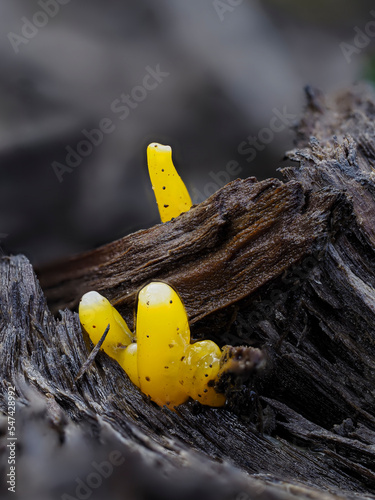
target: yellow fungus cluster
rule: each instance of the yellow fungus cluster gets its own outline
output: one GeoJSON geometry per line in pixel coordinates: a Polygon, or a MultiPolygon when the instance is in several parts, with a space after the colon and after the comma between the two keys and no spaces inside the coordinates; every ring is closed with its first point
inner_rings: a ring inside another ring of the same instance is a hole
{"type": "MultiPolygon", "coordinates": [[[[205,340],[191,344],[189,322],[183,303],[175,290],[164,282],[153,282],[143,287],[138,296],[135,336],[132,334],[125,321],[108,300],[96,292],[89,292],[82,297],[79,308],[80,321],[94,344],[98,343],[108,324],[110,328],[102,347],[107,354],[118,361],[133,383],[154,401],[161,406],[165,405],[172,408],[184,402],[190,397],[206,405],[218,407],[225,404],[225,396],[216,392],[213,386],[218,376],[220,366],[221,350],[213,341],[205,340]]],[[[188,191],[173,165],[171,147],[153,143],[147,149],[149,172],[162,222],[166,222],[191,208],[192,204],[188,191]]]]}
{"type": "Polygon", "coordinates": [[[117,360],[128,375],[132,382],[154,401],[161,406],[165,405],[172,408],[184,402],[190,397],[206,405],[221,406],[225,403],[225,396],[216,392],[212,386],[217,378],[220,366],[221,350],[213,341],[205,340],[190,344],[190,330],[187,315],[181,299],[173,288],[162,282],[153,282],[141,289],[138,298],[136,329],[136,336],[132,335],[124,320],[109,301],[96,292],[89,292],[82,297],[79,308],[80,321],[94,343],[98,342],[108,323],[111,327],[102,347],[107,354],[117,360]]]}

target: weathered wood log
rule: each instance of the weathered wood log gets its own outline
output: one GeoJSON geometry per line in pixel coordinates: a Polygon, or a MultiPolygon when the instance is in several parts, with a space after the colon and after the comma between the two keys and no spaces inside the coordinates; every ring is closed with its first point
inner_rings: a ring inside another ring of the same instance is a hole
{"type": "Polygon", "coordinates": [[[0,262],[0,333],[1,411],[6,414],[6,384],[15,385],[18,400],[17,419],[20,438],[19,486],[37,452],[51,479],[43,491],[31,481],[30,497],[74,495],[77,475],[84,480],[94,469],[91,460],[107,460],[111,450],[118,449],[127,460],[91,496],[124,498],[124,488],[136,498],[160,494],[161,498],[304,498],[375,498],[375,96],[367,89],[359,86],[325,103],[322,97],[309,91],[309,103],[297,133],[297,148],[287,156],[299,164],[283,170],[287,182],[249,180],[232,182],[206,201],[169,223],[136,233],[104,247],[39,271],[39,277],[52,309],[75,305],[83,292],[94,288],[106,294],[129,320],[138,288],[151,279],[164,279],[178,288],[191,318],[193,335],[216,339],[218,343],[243,344],[261,348],[266,359],[266,368],[236,381],[225,409],[213,409],[190,402],[180,406],[176,413],[155,406],[134,387],[119,366],[102,352],[81,380],[73,380],[88,355],[88,342],[82,335],[77,314],[66,309],[57,320],[52,315],[29,263],[22,257],[3,258],[0,262]],[[55,467],[56,455],[69,460],[63,481],[55,467]]]}
{"type": "MultiPolygon", "coordinates": [[[[7,414],[6,395],[8,385],[14,386],[17,395],[16,432],[20,446],[17,452],[20,458],[17,476],[23,498],[43,498],[45,484],[33,480],[27,470],[36,458],[41,461],[36,470],[49,477],[48,493],[54,499],[66,494],[76,499],[77,478],[84,481],[96,468],[92,462],[107,461],[113,450],[118,450],[126,461],[104,485],[93,498],[104,498],[115,487],[116,494],[110,498],[123,498],[124,491],[135,492],[138,498],[190,498],[230,498],[289,499],[295,496],[285,492],[292,484],[272,484],[276,481],[297,478],[300,467],[310,468],[309,476],[322,486],[329,484],[334,490],[339,488],[342,475],[326,470],[328,477],[320,478],[321,466],[316,463],[315,453],[298,449],[288,442],[259,434],[252,425],[243,422],[229,411],[198,407],[193,403],[182,405],[177,413],[157,407],[144,397],[130,381],[119,365],[103,353],[99,353],[96,362],[82,379],[75,383],[75,377],[88,354],[76,314],[67,310],[63,312],[61,320],[55,320],[49,311],[30,264],[24,257],[2,258],[0,266],[2,315],[1,330],[1,412],[7,414]],[[252,473],[254,478],[243,477],[233,465],[252,473]]],[[[295,481],[295,489],[304,499],[316,494],[309,487],[295,481]]],[[[5,416],[2,423],[5,441],[7,423],[5,416]]],[[[6,477],[4,463],[1,472],[6,477]]],[[[6,490],[3,482],[2,497],[6,490]]]]}
{"type": "Polygon", "coordinates": [[[149,229],[132,234],[101,248],[39,270],[38,275],[52,309],[76,306],[82,294],[90,290],[101,291],[131,322],[137,291],[152,279],[161,279],[176,287],[184,301],[191,323],[195,322],[244,298],[300,260],[315,248],[314,244],[327,235],[335,206],[340,198],[339,194],[326,191],[314,194],[307,204],[303,187],[297,182],[283,183],[275,178],[258,183],[255,178],[231,182],[204,202],[169,223],[157,225],[149,229]]]}

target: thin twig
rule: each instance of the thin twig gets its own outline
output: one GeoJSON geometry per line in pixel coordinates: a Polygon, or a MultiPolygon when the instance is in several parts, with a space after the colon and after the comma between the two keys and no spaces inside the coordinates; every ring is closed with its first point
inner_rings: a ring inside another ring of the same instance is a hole
{"type": "Polygon", "coordinates": [[[110,328],[110,324],[108,324],[100,340],[96,345],[92,351],[89,356],[80,369],[75,379],[75,382],[79,380],[84,374],[91,365],[93,362],[102,345],[104,341],[105,340],[110,328]]]}

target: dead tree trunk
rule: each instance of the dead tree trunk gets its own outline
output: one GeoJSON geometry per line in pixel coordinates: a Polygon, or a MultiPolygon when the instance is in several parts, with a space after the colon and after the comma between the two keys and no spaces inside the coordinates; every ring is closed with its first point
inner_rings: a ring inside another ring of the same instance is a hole
{"type": "MultiPolygon", "coordinates": [[[[182,498],[231,499],[260,498],[375,498],[375,97],[367,88],[357,87],[325,103],[323,97],[309,90],[307,110],[296,131],[297,147],[287,157],[296,164],[283,170],[285,182],[272,179],[261,182],[252,179],[233,181],[203,203],[169,223],[136,233],[99,249],[37,271],[42,290],[28,261],[20,256],[0,260],[0,329],[1,411],[6,415],[7,384],[15,386],[19,461],[17,465],[18,492],[32,498],[60,498],[64,493],[77,498],[77,477],[86,484],[90,473],[116,449],[125,459],[99,487],[92,487],[92,498],[182,498]],[[190,402],[180,406],[177,413],[154,406],[134,387],[118,365],[102,352],[81,380],[73,381],[88,354],[87,341],[82,336],[77,314],[67,309],[55,320],[47,306],[44,293],[53,312],[64,307],[75,307],[82,293],[93,288],[105,294],[131,322],[137,289],[152,279],[163,279],[176,287],[186,305],[195,338],[211,338],[220,344],[249,345],[262,349],[267,361],[265,369],[235,381],[225,409],[213,409],[190,402]],[[49,479],[41,487],[34,481],[39,470],[49,479]]],[[[2,444],[7,443],[6,417],[2,418],[2,444]]],[[[1,475],[6,478],[6,460],[1,462],[1,475]]]]}

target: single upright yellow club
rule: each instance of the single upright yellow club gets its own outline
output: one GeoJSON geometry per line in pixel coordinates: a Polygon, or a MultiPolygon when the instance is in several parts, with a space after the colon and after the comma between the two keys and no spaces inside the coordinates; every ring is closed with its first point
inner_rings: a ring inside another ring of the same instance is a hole
{"type": "Polygon", "coordinates": [[[140,291],[138,301],[136,328],[137,334],[138,356],[138,372],[141,390],[161,406],[166,405],[172,408],[187,400],[188,396],[179,382],[179,372],[181,359],[184,355],[186,346],[190,343],[190,332],[188,320],[184,307],[177,293],[167,284],[160,282],[152,282],[140,291]]]}
{"type": "Polygon", "coordinates": [[[192,201],[185,185],[174,167],[172,159],[172,151],[170,146],[163,145],[156,143],[151,143],[147,149],[147,157],[149,173],[162,223],[166,222],[189,210],[192,205],[192,201]]]}

